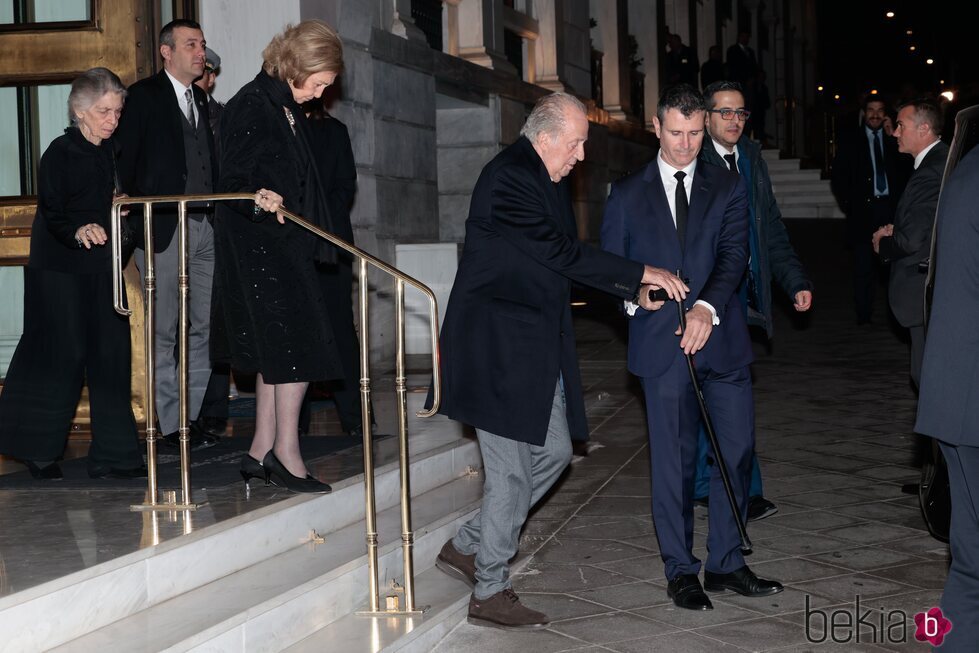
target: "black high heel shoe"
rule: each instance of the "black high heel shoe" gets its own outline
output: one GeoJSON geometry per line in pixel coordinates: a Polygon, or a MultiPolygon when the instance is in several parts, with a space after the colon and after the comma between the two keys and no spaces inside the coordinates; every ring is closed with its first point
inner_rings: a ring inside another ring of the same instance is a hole
{"type": "Polygon", "coordinates": [[[291,474],[277,458],[272,451],[268,451],[262,462],[267,483],[299,493],[328,493],[332,491],[332,487],[319,481],[308,473],[304,479],[291,474]]]}
{"type": "Polygon", "coordinates": [[[247,453],[242,456],[240,463],[240,473],[246,485],[251,478],[261,479],[267,487],[269,484],[266,471],[261,462],[252,457],[250,454],[247,453]]]}

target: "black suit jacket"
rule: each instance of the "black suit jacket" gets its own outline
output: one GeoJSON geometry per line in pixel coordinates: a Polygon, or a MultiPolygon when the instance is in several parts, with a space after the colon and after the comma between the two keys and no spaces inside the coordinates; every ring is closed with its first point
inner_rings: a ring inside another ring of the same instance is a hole
{"type": "Polygon", "coordinates": [[[916,431],[939,439],[953,445],[979,446],[979,384],[975,381],[979,362],[979,285],[975,282],[979,269],[979,212],[976,200],[976,189],[979,185],[979,147],[975,147],[961,160],[946,182],[940,198],[937,219],[934,292],[922,367],[916,431]]]}
{"type": "Polygon", "coordinates": [[[440,338],[440,368],[444,379],[440,413],[508,439],[544,445],[558,375],[563,377],[569,430],[573,439],[587,439],[587,425],[570,308],[571,282],[583,283],[627,300],[635,297],[644,266],[579,242],[566,179],[556,185],[551,181],[535,148],[522,136],[485,166],[473,191],[462,256],[447,307],[440,338]]]}
{"type": "Polygon", "coordinates": [[[749,47],[742,49],[740,44],[736,43],[729,47],[726,54],[726,60],[729,78],[742,84],[746,90],[749,86],[753,87],[757,73],[757,60],[753,49],[749,47]]]}
{"type": "MultiPolygon", "coordinates": [[[[166,72],[162,70],[154,76],[138,81],[129,87],[126,102],[115,137],[119,147],[117,169],[124,192],[133,197],[185,193],[187,174],[182,121],[186,120],[166,72]]],[[[176,229],[176,208],[163,205],[154,208],[154,249],[158,252],[167,248],[176,229]]],[[[199,87],[192,85],[199,118],[205,125],[209,125],[208,97],[199,87]]],[[[217,187],[218,165],[213,137],[208,126],[207,135],[211,158],[213,187],[217,187]]],[[[143,242],[143,222],[137,210],[129,218],[139,243],[143,242]]]]}
{"type": "Polygon", "coordinates": [[[882,238],[879,245],[879,251],[882,261],[890,263],[889,301],[893,312],[899,323],[907,328],[924,324],[924,291],[926,275],[918,270],[918,264],[929,257],[932,233],[942,180],[949,149],[948,145],[939,141],[928,153],[914,172],[900,198],[894,217],[894,233],[892,237],[882,238]]]}
{"type": "MultiPolygon", "coordinates": [[[[863,123],[856,129],[843,130],[839,136],[839,146],[832,165],[831,187],[840,208],[852,223],[870,220],[874,214],[873,206],[875,180],[869,145],[863,123]]],[[[898,152],[896,138],[882,133],[882,147],[888,184],[888,191],[894,206],[904,190],[913,165],[913,158],[898,152]]]]}

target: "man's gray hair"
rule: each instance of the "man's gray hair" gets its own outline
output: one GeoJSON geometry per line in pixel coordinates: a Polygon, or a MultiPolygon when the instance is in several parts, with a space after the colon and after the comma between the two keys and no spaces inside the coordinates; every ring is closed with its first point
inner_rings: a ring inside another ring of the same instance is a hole
{"type": "Polygon", "coordinates": [[[86,111],[107,93],[116,93],[124,98],[127,92],[125,87],[117,75],[109,69],[102,67],[96,67],[86,71],[73,81],[67,102],[69,123],[73,125],[77,124],[77,112],[86,111]]]}
{"type": "Polygon", "coordinates": [[[554,92],[539,99],[530,114],[520,132],[524,136],[534,144],[541,134],[546,134],[554,138],[566,127],[566,110],[571,109],[577,109],[587,116],[587,110],[584,104],[577,98],[567,93],[561,92],[554,92]]]}

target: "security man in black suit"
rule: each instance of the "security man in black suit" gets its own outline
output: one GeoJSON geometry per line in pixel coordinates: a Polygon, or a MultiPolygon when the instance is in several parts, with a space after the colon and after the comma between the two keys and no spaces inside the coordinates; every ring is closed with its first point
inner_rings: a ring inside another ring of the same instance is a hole
{"type": "MultiPolygon", "coordinates": [[[[131,196],[213,193],[218,170],[206,94],[192,82],[204,73],[206,43],[199,23],[181,18],[165,25],[158,38],[164,68],[154,76],[135,82],[128,90],[127,104],[117,132],[120,151],[118,170],[123,190],[131,196]]],[[[157,415],[166,443],[176,445],[179,415],[176,337],[178,325],[176,207],[166,205],[154,208],[153,240],[157,280],[155,338],[157,415]]],[[[196,419],[211,372],[209,351],[210,309],[214,259],[210,207],[189,207],[189,328],[190,416],[196,419]]],[[[214,444],[215,438],[195,428],[192,432],[192,447],[214,444]]],[[[130,218],[139,242],[145,244],[142,219],[136,215],[130,218]]],[[[145,271],[144,254],[140,248],[134,257],[141,272],[145,271]]]]}
{"type": "Polygon", "coordinates": [[[899,151],[914,156],[914,171],[898,203],[893,224],[884,225],[874,233],[872,242],[882,261],[890,263],[889,302],[895,317],[901,325],[909,329],[911,341],[911,356],[910,373],[915,386],[919,385],[924,343],[924,303],[925,275],[919,268],[919,264],[928,258],[931,246],[931,236],[949,147],[940,140],[943,124],[942,109],[933,99],[923,98],[905,104],[899,109],[894,134],[898,142],[899,151]]]}
{"type": "Polygon", "coordinates": [[[878,266],[871,239],[875,231],[882,226],[893,222],[895,207],[910,174],[910,160],[899,155],[891,121],[886,111],[884,101],[877,95],[868,95],[863,102],[863,123],[855,129],[842,131],[839,135],[839,147],[832,166],[831,186],[839,206],[846,216],[848,240],[853,253],[854,296],[857,324],[869,324],[871,317],[878,275],[878,266]]]}

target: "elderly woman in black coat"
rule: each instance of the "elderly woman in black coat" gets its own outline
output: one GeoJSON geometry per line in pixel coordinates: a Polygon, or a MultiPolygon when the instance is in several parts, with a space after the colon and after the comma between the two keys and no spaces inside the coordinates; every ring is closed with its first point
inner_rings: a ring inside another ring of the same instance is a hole
{"type": "Polygon", "coordinates": [[[37,213],[32,227],[29,262],[25,270],[24,331],[10,365],[0,399],[0,453],[23,461],[36,479],[59,479],[63,476],[56,460],[61,457],[84,380],[89,388],[93,437],[88,456],[88,474],[94,478],[131,478],[146,475],[130,403],[130,345],[129,322],[113,310],[110,249],[108,245],[109,217],[115,189],[114,153],[111,137],[118,124],[126,92],[119,78],[107,68],[92,68],[73,81],[68,100],[70,126],[65,134],[53,140],[43,155],[39,166],[37,213]]]}
{"type": "Polygon", "coordinates": [[[255,476],[297,492],[327,492],[331,487],[310,476],[299,450],[298,421],[302,400],[309,382],[343,376],[315,263],[336,261],[334,248],[276,213],[283,206],[332,232],[328,206],[319,181],[307,121],[300,104],[320,96],[342,70],[342,44],[334,30],[320,20],[307,20],[278,34],[263,51],[263,70],[228,102],[222,120],[220,192],[255,192],[254,201],[220,204],[215,215],[215,294],[221,304],[212,329],[212,358],[229,360],[234,370],[256,373],[257,414],[255,435],[249,452],[240,461],[244,480],[255,476]]]}

